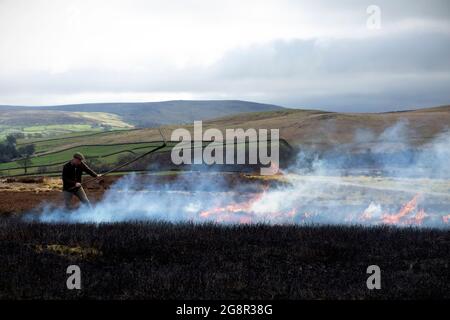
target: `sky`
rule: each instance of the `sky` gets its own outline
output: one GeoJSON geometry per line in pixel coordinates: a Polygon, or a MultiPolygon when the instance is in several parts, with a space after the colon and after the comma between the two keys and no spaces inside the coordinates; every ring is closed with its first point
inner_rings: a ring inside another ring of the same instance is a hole
{"type": "Polygon", "coordinates": [[[162,0],[0,0],[0,104],[15,105],[47,105],[104,102],[133,102],[187,99],[237,99],[276,104],[287,107],[358,112],[380,112],[450,104],[450,1],[446,0],[370,0],[312,1],[290,0],[162,0]]]}

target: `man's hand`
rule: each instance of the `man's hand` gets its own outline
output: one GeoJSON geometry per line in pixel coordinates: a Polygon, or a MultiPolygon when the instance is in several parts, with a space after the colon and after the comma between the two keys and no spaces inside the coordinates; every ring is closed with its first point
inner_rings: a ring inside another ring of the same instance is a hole
{"type": "Polygon", "coordinates": [[[80,187],[82,186],[81,183],[77,182],[75,185],[75,187],[79,188],[80,187]]]}

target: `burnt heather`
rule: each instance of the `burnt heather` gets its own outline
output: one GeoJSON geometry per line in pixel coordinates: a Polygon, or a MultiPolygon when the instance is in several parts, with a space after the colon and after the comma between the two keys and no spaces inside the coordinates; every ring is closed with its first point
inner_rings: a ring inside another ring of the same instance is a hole
{"type": "Polygon", "coordinates": [[[297,299],[397,299],[450,298],[449,268],[450,254],[450,232],[445,230],[375,227],[371,228],[328,226],[277,226],[255,225],[229,226],[157,223],[77,224],[46,224],[34,222],[25,222],[11,218],[2,218],[0,222],[0,299],[80,299],[297,299]],[[66,286],[66,268],[73,264],[80,265],[82,276],[82,290],[68,290],[66,286]],[[374,264],[380,266],[382,290],[371,290],[366,288],[367,267],[374,264]]]}

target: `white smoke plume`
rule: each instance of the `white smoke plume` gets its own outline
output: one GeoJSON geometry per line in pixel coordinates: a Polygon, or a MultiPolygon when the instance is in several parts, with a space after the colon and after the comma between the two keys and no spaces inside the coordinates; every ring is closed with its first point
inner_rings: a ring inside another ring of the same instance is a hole
{"type": "Polygon", "coordinates": [[[301,146],[296,164],[286,170],[283,176],[276,176],[283,182],[266,188],[244,184],[231,184],[223,178],[223,174],[207,172],[195,176],[182,174],[173,182],[155,183],[150,176],[146,178],[132,174],[123,177],[106,192],[103,199],[90,208],[83,206],[71,212],[45,205],[38,214],[31,214],[27,217],[46,222],[91,222],[96,223],[141,220],[160,220],[174,222],[191,222],[293,224],[342,224],[411,226],[449,228],[450,210],[450,134],[444,133],[419,148],[408,141],[412,133],[407,123],[401,122],[377,135],[367,130],[357,130],[354,143],[339,146],[321,153],[301,146]],[[354,150],[367,143],[371,149],[362,153],[354,150]]]}

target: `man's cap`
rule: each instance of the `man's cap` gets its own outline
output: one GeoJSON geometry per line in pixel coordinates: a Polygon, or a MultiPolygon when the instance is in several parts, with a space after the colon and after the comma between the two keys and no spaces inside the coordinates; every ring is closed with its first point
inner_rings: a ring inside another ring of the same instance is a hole
{"type": "Polygon", "coordinates": [[[73,158],[80,159],[78,160],[84,161],[85,159],[84,155],[82,153],[78,152],[76,152],[73,156],[73,158]]]}

